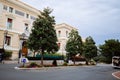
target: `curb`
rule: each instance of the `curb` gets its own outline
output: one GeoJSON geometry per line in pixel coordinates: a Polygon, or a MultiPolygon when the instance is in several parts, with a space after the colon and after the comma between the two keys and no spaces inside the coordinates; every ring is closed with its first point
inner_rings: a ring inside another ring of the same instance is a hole
{"type": "Polygon", "coordinates": [[[55,69],[60,69],[65,67],[47,67],[35,68],[24,68],[14,67],[14,69],[19,70],[42,70],[55,69]]]}
{"type": "Polygon", "coordinates": [[[42,70],[44,68],[24,68],[14,67],[14,69],[19,70],[42,70]]]}
{"type": "Polygon", "coordinates": [[[111,74],[115,77],[115,78],[120,79],[120,71],[118,71],[111,74]]]}
{"type": "MultiPolygon", "coordinates": [[[[55,69],[61,69],[68,68],[72,67],[70,68],[74,67],[73,68],[78,66],[60,66],[58,67],[46,67],[34,68],[24,68],[14,67],[14,69],[19,70],[42,70],[55,69]]],[[[80,66],[83,67],[94,67],[92,66],[80,66]]]]}
{"type": "Polygon", "coordinates": [[[18,61],[11,61],[3,60],[2,63],[5,64],[18,64],[18,61]]]}

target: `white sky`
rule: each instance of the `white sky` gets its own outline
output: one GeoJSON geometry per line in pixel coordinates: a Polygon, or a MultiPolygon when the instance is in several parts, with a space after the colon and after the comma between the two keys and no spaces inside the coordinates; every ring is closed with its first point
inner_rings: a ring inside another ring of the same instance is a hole
{"type": "Polygon", "coordinates": [[[104,41],[110,39],[119,39],[120,42],[120,39],[120,5],[120,0],[20,0],[42,11],[44,8],[49,7],[52,9],[53,9],[52,15],[55,16],[56,24],[62,23],[66,23],[72,26],[77,28],[79,31],[80,36],[83,38],[85,38],[89,36],[92,36],[97,45],[102,44],[104,44],[104,41]]]}

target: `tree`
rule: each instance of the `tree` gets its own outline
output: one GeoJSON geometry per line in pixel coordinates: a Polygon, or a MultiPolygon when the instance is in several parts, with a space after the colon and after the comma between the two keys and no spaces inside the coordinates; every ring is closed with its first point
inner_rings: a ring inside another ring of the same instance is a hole
{"type": "Polygon", "coordinates": [[[74,30],[71,30],[70,34],[69,32],[69,37],[67,38],[69,38],[66,45],[66,50],[70,56],[72,56],[74,59],[74,65],[75,63],[75,55],[77,54],[81,54],[82,52],[82,40],[80,35],[79,37],[78,31],[74,30]]]}
{"type": "Polygon", "coordinates": [[[54,18],[55,17],[51,16],[50,15],[52,11],[50,8],[45,8],[38,17],[33,23],[33,27],[32,28],[31,33],[27,42],[28,44],[28,48],[33,51],[34,51],[34,53],[39,51],[41,54],[41,64],[43,67],[43,54],[46,52],[50,53],[54,53],[54,52],[58,51],[58,46],[56,42],[57,42],[56,32],[54,28],[55,22],[54,18]]]}
{"type": "Polygon", "coordinates": [[[111,39],[107,40],[105,40],[105,44],[99,46],[101,52],[104,57],[106,57],[106,61],[107,63],[111,63],[112,61],[112,57],[115,56],[120,56],[120,44],[119,40],[111,39]]]}
{"type": "Polygon", "coordinates": [[[91,36],[90,36],[86,38],[83,49],[83,54],[86,59],[86,64],[88,65],[89,60],[90,60],[95,57],[97,56],[97,48],[94,41],[91,36]]]}

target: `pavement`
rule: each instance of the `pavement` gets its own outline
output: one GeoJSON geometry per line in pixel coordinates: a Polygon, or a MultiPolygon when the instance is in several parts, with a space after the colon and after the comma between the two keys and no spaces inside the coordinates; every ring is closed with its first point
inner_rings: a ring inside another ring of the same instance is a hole
{"type": "MultiPolygon", "coordinates": [[[[17,63],[18,65],[18,61],[16,61],[18,60],[14,61],[5,60],[1,62],[4,64],[16,64],[17,63]]],[[[115,71],[117,72],[113,72],[112,74],[115,78],[120,79],[120,71],[115,71]]],[[[110,66],[112,64],[108,65],[102,64],[97,64],[97,66],[110,66]]]]}
{"type": "Polygon", "coordinates": [[[113,76],[119,79],[120,79],[120,71],[119,71],[112,73],[113,76]]]}
{"type": "Polygon", "coordinates": [[[2,63],[5,64],[15,64],[19,62],[16,60],[15,61],[9,60],[3,60],[2,63]]]}
{"type": "Polygon", "coordinates": [[[47,79],[52,80],[119,80],[112,76],[112,73],[118,71],[118,69],[113,69],[112,66],[108,65],[109,66],[102,64],[98,64],[98,66],[75,66],[61,67],[57,68],[59,67],[42,68],[42,70],[18,70],[14,69],[14,67],[20,65],[18,64],[12,64],[13,62],[11,64],[6,61],[5,62],[4,64],[0,64],[0,80],[19,80],[17,79],[22,80],[49,80],[47,79]]]}

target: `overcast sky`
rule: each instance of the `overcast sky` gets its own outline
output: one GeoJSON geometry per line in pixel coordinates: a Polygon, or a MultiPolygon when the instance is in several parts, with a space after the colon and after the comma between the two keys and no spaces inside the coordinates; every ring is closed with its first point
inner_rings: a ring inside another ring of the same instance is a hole
{"type": "Polygon", "coordinates": [[[49,7],[52,9],[53,9],[52,15],[55,16],[56,24],[65,23],[77,28],[82,38],[85,38],[89,36],[92,36],[97,45],[104,44],[104,41],[110,39],[119,39],[120,42],[120,0],[20,0],[42,11],[44,8],[49,7]]]}

